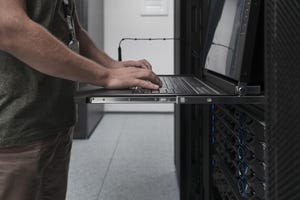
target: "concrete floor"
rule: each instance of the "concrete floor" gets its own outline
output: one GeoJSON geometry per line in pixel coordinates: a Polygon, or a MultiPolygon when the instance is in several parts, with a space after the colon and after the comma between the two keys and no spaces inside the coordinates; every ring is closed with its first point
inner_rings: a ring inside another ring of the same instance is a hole
{"type": "Polygon", "coordinates": [[[173,143],[174,141],[173,114],[106,114],[92,136],[89,140],[74,140],[70,167],[67,200],[179,200],[179,193],[175,175],[174,158],[174,148],[173,143]]]}

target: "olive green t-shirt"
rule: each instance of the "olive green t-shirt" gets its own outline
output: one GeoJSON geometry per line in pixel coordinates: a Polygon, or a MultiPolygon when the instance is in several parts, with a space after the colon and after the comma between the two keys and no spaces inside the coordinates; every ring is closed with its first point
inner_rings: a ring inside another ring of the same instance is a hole
{"type": "MultiPolygon", "coordinates": [[[[15,146],[27,144],[53,136],[58,132],[74,125],[75,121],[75,107],[73,97],[76,83],[69,81],[49,76],[41,73],[28,66],[13,56],[5,52],[0,52],[0,147],[15,146]]],[[[62,4],[63,0],[27,0],[27,14],[31,19],[44,27],[53,35],[67,45],[70,39],[62,4]]],[[[71,5],[74,11],[74,0],[70,0],[71,5]]]]}

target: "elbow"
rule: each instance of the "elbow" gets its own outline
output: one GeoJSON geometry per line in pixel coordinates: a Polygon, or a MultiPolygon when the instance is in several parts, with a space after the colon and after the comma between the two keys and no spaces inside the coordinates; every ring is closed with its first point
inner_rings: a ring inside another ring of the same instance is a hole
{"type": "Polygon", "coordinates": [[[5,51],[9,51],[10,49],[15,47],[15,45],[22,36],[23,33],[24,35],[24,32],[29,20],[28,19],[21,16],[19,17],[9,17],[3,20],[0,20],[0,50],[5,51]]]}

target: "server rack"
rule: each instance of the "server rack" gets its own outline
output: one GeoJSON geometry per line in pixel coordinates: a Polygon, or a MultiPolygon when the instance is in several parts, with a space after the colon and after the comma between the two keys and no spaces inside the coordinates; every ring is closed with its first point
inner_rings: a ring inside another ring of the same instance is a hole
{"type": "Polygon", "coordinates": [[[297,0],[291,0],[287,1],[283,0],[266,0],[266,80],[266,95],[267,99],[266,112],[268,150],[269,164],[268,168],[267,195],[267,199],[273,200],[295,200],[300,199],[300,175],[300,158],[300,149],[299,145],[300,139],[299,133],[300,127],[299,119],[300,109],[298,105],[300,94],[299,90],[300,84],[300,58],[299,54],[300,50],[300,17],[299,13],[300,7],[300,2],[297,0]]]}
{"type": "MultiPolygon", "coordinates": [[[[267,144],[265,132],[264,105],[257,106],[247,105],[182,105],[175,108],[175,161],[180,191],[180,199],[185,200],[224,200],[265,199],[267,187],[267,144]]],[[[175,59],[176,73],[185,74],[201,74],[204,62],[203,47],[205,40],[208,14],[209,0],[186,0],[188,1],[175,0],[175,36],[181,38],[181,42],[175,42],[175,59]]],[[[262,66],[264,66],[264,50],[263,46],[264,36],[264,24],[262,20],[259,26],[258,32],[259,36],[256,41],[255,52],[253,66],[256,69],[251,77],[257,78],[252,81],[260,84],[264,90],[264,71],[262,66]]]]}
{"type": "MultiPolygon", "coordinates": [[[[202,184],[203,176],[207,176],[203,171],[202,167],[205,167],[203,156],[203,148],[199,148],[202,144],[203,139],[201,134],[198,134],[203,128],[201,123],[203,106],[197,105],[175,105],[175,162],[179,187],[180,189],[180,199],[186,200],[191,199],[202,199],[204,195],[204,189],[202,184]]],[[[175,74],[191,74],[196,73],[200,74],[202,71],[199,67],[203,61],[201,60],[202,56],[200,51],[201,47],[204,42],[205,34],[204,36],[207,20],[207,9],[209,0],[205,0],[201,1],[197,0],[175,0],[175,37],[182,39],[179,41],[175,41],[175,74]]]]}
{"type": "MultiPolygon", "coordinates": [[[[207,199],[218,199],[243,200],[249,199],[262,200],[266,199],[268,158],[267,151],[268,146],[266,134],[266,126],[264,114],[265,112],[265,105],[213,105],[209,107],[208,119],[208,123],[209,130],[204,131],[209,133],[210,142],[210,162],[209,166],[210,176],[210,187],[209,194],[207,199]]],[[[256,40],[254,45],[255,51],[252,62],[252,73],[250,77],[251,82],[261,85],[264,91],[264,34],[265,30],[264,25],[264,2],[262,1],[256,40]]]]}
{"type": "Polygon", "coordinates": [[[253,106],[215,105],[210,106],[210,127],[211,161],[210,165],[211,169],[212,188],[211,189],[211,199],[229,199],[233,200],[248,199],[264,200],[266,196],[266,176],[268,163],[267,162],[267,155],[266,153],[267,147],[265,131],[264,110],[253,106]]]}

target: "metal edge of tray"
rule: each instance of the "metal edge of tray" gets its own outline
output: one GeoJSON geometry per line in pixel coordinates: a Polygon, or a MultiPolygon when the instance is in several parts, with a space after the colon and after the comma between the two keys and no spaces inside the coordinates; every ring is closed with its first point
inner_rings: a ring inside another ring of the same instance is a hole
{"type": "Polygon", "coordinates": [[[143,97],[107,97],[87,97],[86,103],[99,104],[265,104],[265,96],[182,96],[150,97],[151,96],[143,97]]]}
{"type": "Polygon", "coordinates": [[[178,99],[178,104],[265,104],[265,96],[179,96],[178,99]]]}
{"type": "Polygon", "coordinates": [[[95,103],[102,104],[178,104],[178,99],[176,96],[168,97],[169,96],[163,97],[152,97],[146,96],[148,97],[93,97],[87,98],[87,103],[97,104],[95,103]]]}

